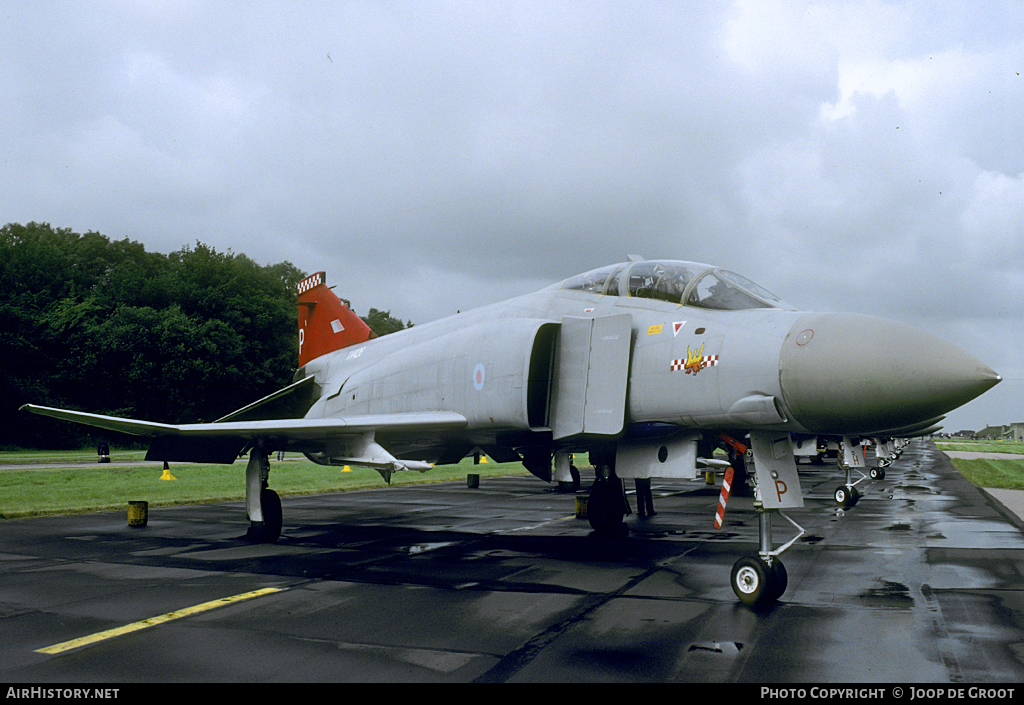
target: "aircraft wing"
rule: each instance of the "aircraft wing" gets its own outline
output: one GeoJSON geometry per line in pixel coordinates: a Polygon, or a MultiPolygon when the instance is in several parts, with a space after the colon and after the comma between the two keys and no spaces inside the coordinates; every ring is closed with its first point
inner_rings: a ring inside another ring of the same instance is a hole
{"type": "Polygon", "coordinates": [[[174,425],[26,404],[20,409],[36,414],[147,438],[152,442],[146,459],[222,463],[230,463],[255,440],[268,441],[290,449],[315,451],[326,442],[343,441],[378,431],[440,431],[463,428],[468,421],[462,414],[443,411],[364,415],[344,418],[313,418],[231,421],[174,425]]]}

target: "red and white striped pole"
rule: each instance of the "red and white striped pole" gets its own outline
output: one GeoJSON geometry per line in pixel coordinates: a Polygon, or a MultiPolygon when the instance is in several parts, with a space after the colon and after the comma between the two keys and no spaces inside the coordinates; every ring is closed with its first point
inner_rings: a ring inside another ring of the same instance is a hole
{"type": "Polygon", "coordinates": [[[731,489],[731,485],[734,477],[734,468],[731,466],[726,469],[724,475],[723,482],[714,523],[715,529],[721,529],[723,524],[725,509],[731,489]]]}

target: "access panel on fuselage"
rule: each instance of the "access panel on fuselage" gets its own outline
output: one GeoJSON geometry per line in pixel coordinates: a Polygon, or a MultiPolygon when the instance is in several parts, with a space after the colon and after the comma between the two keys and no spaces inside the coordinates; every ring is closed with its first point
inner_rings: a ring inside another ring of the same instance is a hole
{"type": "Polygon", "coordinates": [[[593,318],[563,317],[558,340],[551,401],[551,427],[554,440],[582,434],[613,435],[623,431],[631,347],[632,317],[628,314],[593,318]]]}

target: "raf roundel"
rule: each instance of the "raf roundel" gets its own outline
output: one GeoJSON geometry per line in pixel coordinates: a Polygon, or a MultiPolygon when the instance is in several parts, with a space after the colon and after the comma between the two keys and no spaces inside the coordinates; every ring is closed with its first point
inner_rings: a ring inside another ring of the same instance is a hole
{"type": "Polygon", "coordinates": [[[482,390],[485,382],[485,369],[483,364],[477,364],[473,373],[473,383],[476,390],[482,390]]]}

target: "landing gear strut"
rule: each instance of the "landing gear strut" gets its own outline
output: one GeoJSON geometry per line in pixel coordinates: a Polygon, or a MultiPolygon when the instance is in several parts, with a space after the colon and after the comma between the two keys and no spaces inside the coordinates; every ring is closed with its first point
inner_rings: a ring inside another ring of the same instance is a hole
{"type": "Polygon", "coordinates": [[[257,445],[251,449],[246,471],[246,506],[250,524],[246,537],[250,541],[257,543],[275,543],[280,536],[283,524],[283,513],[280,498],[274,490],[268,488],[269,466],[268,455],[257,445]]]}

